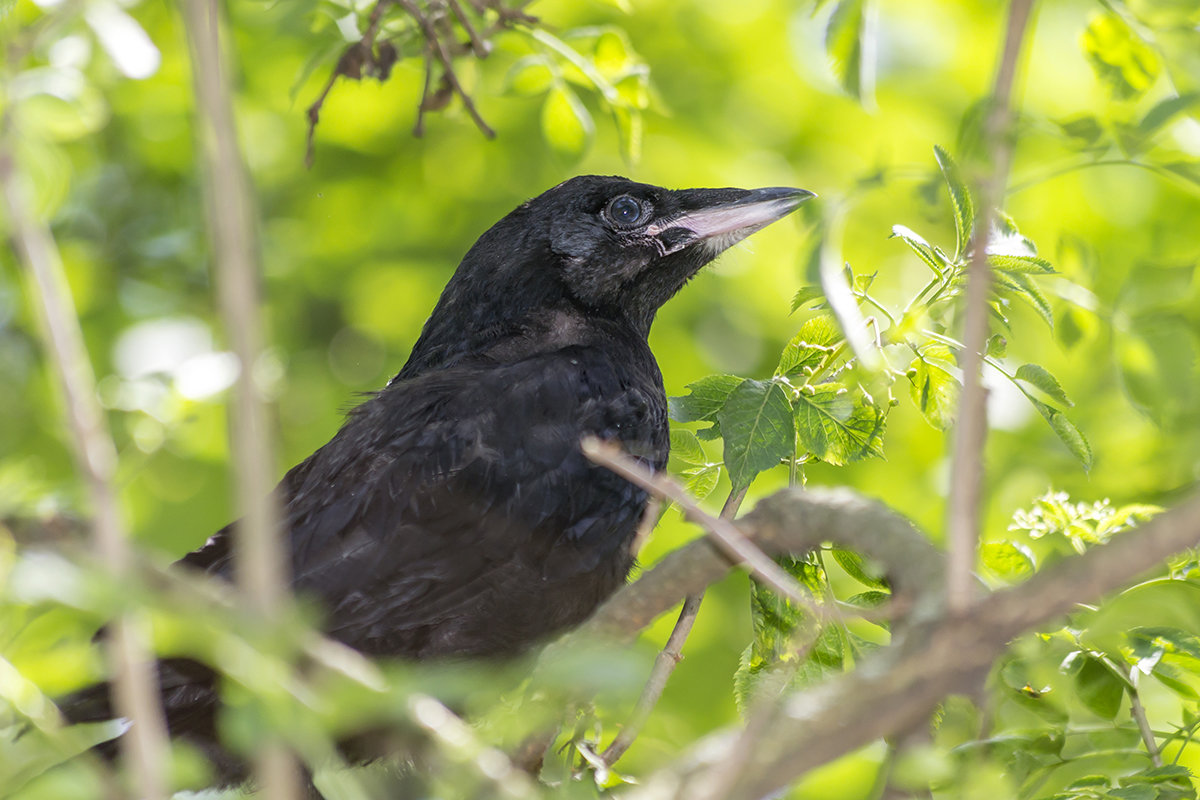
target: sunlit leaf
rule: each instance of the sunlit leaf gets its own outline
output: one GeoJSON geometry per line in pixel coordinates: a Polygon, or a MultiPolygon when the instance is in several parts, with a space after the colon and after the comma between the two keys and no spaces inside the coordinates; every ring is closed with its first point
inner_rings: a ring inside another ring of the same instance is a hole
{"type": "Polygon", "coordinates": [[[1007,351],[1007,340],[1002,334],[993,334],[987,339],[985,354],[994,358],[1003,358],[1007,351]]]}
{"type": "Polygon", "coordinates": [[[1151,138],[1161,129],[1169,124],[1181,114],[1186,113],[1200,106],[1200,92],[1190,92],[1162,100],[1149,110],[1138,124],[1136,129],[1138,134],[1147,139],[1151,138]]]}
{"type": "Polygon", "coordinates": [[[946,430],[954,423],[961,381],[953,353],[944,345],[933,345],[924,349],[920,355],[911,362],[908,372],[912,398],[928,422],[939,430],[946,430]]]}
{"type": "Polygon", "coordinates": [[[670,434],[670,452],[671,456],[692,465],[702,465],[707,463],[707,459],[702,447],[694,432],[680,429],[671,429],[670,434]]]}
{"type": "Polygon", "coordinates": [[[1071,408],[1074,404],[1070,400],[1058,380],[1044,368],[1037,364],[1027,363],[1018,368],[1015,374],[1017,379],[1030,384],[1061,405],[1071,408]]]}
{"type": "Polygon", "coordinates": [[[712,375],[687,385],[690,394],[669,398],[669,417],[678,422],[694,422],[712,419],[723,406],[730,395],[745,379],[730,375],[712,375]]]}
{"type": "Polygon", "coordinates": [[[918,234],[905,226],[896,224],[892,228],[892,238],[899,238],[907,244],[925,264],[929,266],[937,275],[941,276],[952,266],[943,253],[918,234]]]}
{"type": "Polygon", "coordinates": [[[1036,568],[1036,561],[1031,551],[1024,545],[1010,541],[986,542],[980,547],[980,558],[985,567],[998,576],[1007,580],[1021,579],[1033,573],[1036,568]]]}
{"type": "Polygon", "coordinates": [[[547,59],[542,56],[536,55],[522,58],[515,62],[509,70],[505,82],[508,89],[516,94],[530,96],[539,95],[548,90],[554,82],[554,73],[547,59]]]}
{"type": "Polygon", "coordinates": [[[1044,259],[1032,256],[1020,256],[995,254],[988,256],[988,262],[993,268],[1012,273],[1029,274],[1052,274],[1056,272],[1050,262],[1044,259]]]}
{"type": "Polygon", "coordinates": [[[1161,69],[1159,58],[1152,48],[1141,40],[1120,17],[1113,14],[1104,14],[1094,18],[1085,31],[1082,38],[1084,53],[1097,75],[1117,98],[1128,99],[1140,96],[1153,85],[1161,69]]]}
{"type": "Polygon", "coordinates": [[[886,581],[871,574],[867,569],[866,563],[863,558],[856,553],[839,548],[832,548],[830,552],[834,559],[845,572],[860,583],[874,589],[887,589],[888,585],[886,581]]]}
{"type": "Polygon", "coordinates": [[[935,156],[949,190],[955,224],[956,238],[955,261],[965,255],[970,242],[975,216],[975,207],[968,187],[957,164],[947,151],[939,146],[935,146],[935,156]]]}
{"type": "Polygon", "coordinates": [[[542,107],[541,124],[543,134],[549,144],[557,151],[565,155],[573,157],[581,155],[588,146],[594,133],[594,124],[590,114],[574,92],[561,82],[548,92],[542,107]]]}
{"type": "Polygon", "coordinates": [[[886,418],[883,413],[860,392],[852,392],[838,384],[821,384],[801,390],[795,400],[796,434],[802,448],[816,458],[834,465],[842,465],[873,456],[883,458],[882,441],[886,418]]]}
{"type": "Polygon", "coordinates": [[[724,461],[733,485],[740,488],[748,485],[759,472],[777,465],[793,452],[795,431],[789,399],[783,385],[774,381],[760,381],[747,379],[733,390],[717,414],[724,441],[724,461]]]}
{"type": "Polygon", "coordinates": [[[872,101],[874,79],[874,32],[868,23],[870,12],[867,0],[839,0],[830,15],[825,32],[825,47],[835,76],[844,91],[861,102],[872,101]]]}
{"type": "Polygon", "coordinates": [[[682,475],[684,479],[684,487],[689,494],[698,500],[702,500],[709,496],[715,489],[719,481],[720,475],[720,466],[715,464],[684,471],[682,475]]]}
{"type": "Polygon", "coordinates": [[[824,298],[824,294],[819,286],[805,286],[798,290],[793,297],[791,305],[791,311],[794,312],[806,304],[815,300],[824,298]]]}
{"type": "Polygon", "coordinates": [[[813,369],[820,366],[842,340],[842,335],[834,318],[829,315],[818,315],[805,322],[797,333],[785,346],[776,369],[776,375],[802,375],[806,369],[813,369]]]}

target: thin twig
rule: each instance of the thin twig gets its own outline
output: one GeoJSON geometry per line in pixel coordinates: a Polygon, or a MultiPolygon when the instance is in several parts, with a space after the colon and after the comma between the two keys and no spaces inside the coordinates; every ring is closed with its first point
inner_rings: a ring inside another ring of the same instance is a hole
{"type": "MultiPolygon", "coordinates": [[[[637,738],[660,698],[674,669],[682,659],[682,648],[693,627],[704,593],[700,592],[685,598],[677,621],[664,647],[657,656],[650,675],[629,720],[599,758],[606,767],[610,767],[618,761],[637,738]]],[[[720,514],[721,519],[731,520],[736,514],[748,490],[735,487],[728,496],[720,514]]]]}
{"type": "Polygon", "coordinates": [[[820,619],[826,619],[829,615],[826,609],[818,605],[793,578],[744,535],[729,520],[711,516],[698,505],[676,481],[661,473],[655,473],[623,452],[617,445],[589,436],[581,442],[582,452],[592,461],[609,469],[649,492],[677,504],[689,519],[704,528],[711,536],[712,541],[731,559],[747,567],[755,578],[782,596],[798,604],[820,619]]]}
{"type": "Polygon", "coordinates": [[[399,5],[417,22],[434,54],[442,67],[444,77],[452,88],[459,96],[466,110],[485,137],[490,139],[495,137],[495,133],[481,117],[472,99],[462,86],[454,69],[451,57],[429,19],[412,0],[392,0],[399,5]]]}
{"type": "MultiPolygon", "coordinates": [[[[185,0],[183,4],[193,63],[192,71],[200,126],[199,138],[220,311],[240,366],[229,438],[237,473],[237,504],[242,516],[234,534],[235,570],[238,588],[250,611],[266,626],[279,619],[288,601],[288,564],[279,525],[279,514],[272,491],[274,467],[266,406],[255,375],[262,348],[259,314],[259,271],[254,204],[245,165],[238,146],[227,72],[219,41],[219,6],[217,0],[185,0]]],[[[299,773],[278,738],[261,744],[256,755],[259,780],[267,800],[287,800],[299,795],[299,773]]]]}
{"type": "Polygon", "coordinates": [[[482,59],[489,55],[489,48],[471,22],[458,0],[447,0],[449,6],[454,15],[467,33],[475,56],[482,59]]]}
{"type": "Polygon", "coordinates": [[[1130,685],[1129,690],[1131,711],[1131,715],[1135,721],[1152,762],[1155,767],[1163,767],[1161,752],[1156,740],[1154,732],[1147,717],[1144,707],[1141,703],[1137,684],[1138,670],[1134,666],[1130,671],[1130,685]]]}
{"type": "Polygon", "coordinates": [[[970,245],[971,255],[967,279],[962,363],[963,387],[955,430],[948,517],[948,550],[947,602],[951,613],[958,613],[967,608],[975,592],[974,571],[977,556],[979,516],[983,485],[983,454],[987,424],[987,393],[982,383],[981,366],[989,330],[987,304],[991,281],[990,269],[987,261],[987,246],[997,206],[1002,202],[1012,154],[1010,98],[1019,56],[1032,6],[1032,0],[1011,0],[1006,39],[992,94],[990,111],[985,130],[991,154],[991,173],[983,183],[970,245]]]}
{"type": "MultiPolygon", "coordinates": [[[[37,289],[35,297],[47,355],[60,384],[77,464],[88,488],[92,509],[93,545],[99,558],[115,577],[129,572],[132,555],[120,509],[115,484],[117,453],[96,398],[96,382],[57,247],[49,228],[33,216],[29,180],[16,163],[12,108],[3,117],[0,145],[0,186],[6,207],[10,236],[37,289]]],[[[124,760],[141,798],[156,800],[167,796],[164,764],[167,756],[166,731],[154,665],[145,640],[142,614],[129,613],[112,622],[105,641],[116,713],[132,721],[131,730],[120,739],[124,760]]]]}

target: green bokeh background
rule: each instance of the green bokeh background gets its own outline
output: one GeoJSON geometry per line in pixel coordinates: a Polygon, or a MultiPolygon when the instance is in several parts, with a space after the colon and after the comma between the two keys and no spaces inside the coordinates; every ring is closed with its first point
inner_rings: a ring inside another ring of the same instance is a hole
{"type": "MultiPolygon", "coordinates": [[[[339,82],[321,113],[314,168],[305,169],[305,109],[328,76],[328,61],[297,82],[313,53],[330,45],[329,31],[314,33],[309,4],[234,2],[237,119],[260,206],[269,353],[260,367],[276,401],[280,474],[333,435],[345,410],[398,371],[444,283],[474,238],[521,201],[577,173],[620,174],[669,187],[794,185],[818,192],[819,200],[726,254],[661,311],[650,338],[670,395],[713,371],[763,378],[806,314],[789,315],[790,298],[806,277],[817,217],[844,213],[843,254],[857,272],[878,272],[873,294],[899,306],[927,280],[925,269],[889,231],[901,223],[952,249],[953,224],[932,156],[935,143],[957,152],[963,118],[990,86],[1006,9],[999,2],[919,0],[874,5],[879,71],[875,98],[864,104],[837,91],[808,4],[765,0],[634,0],[628,13],[610,4],[545,0],[528,9],[559,31],[597,23],[618,25],[650,68],[654,92],[639,161],[623,159],[615,127],[589,96],[597,131],[584,155],[569,157],[547,145],[537,98],[506,91],[507,67],[529,49],[520,35],[504,35],[488,61],[462,67],[482,114],[499,134],[485,141],[458,104],[428,117],[424,139],[411,136],[422,79],[420,59],[402,61],[386,84],[339,82]]],[[[1069,415],[1091,441],[1096,466],[1087,474],[1028,405],[999,391],[987,458],[986,531],[1002,537],[1012,512],[1052,486],[1082,499],[1169,504],[1200,475],[1200,394],[1195,365],[1199,335],[1200,188],[1132,166],[1097,167],[1041,179],[1077,159],[1056,123],[1078,117],[1135,118],[1170,88],[1196,88],[1187,71],[1160,76],[1142,99],[1115,101],[1084,58],[1080,36],[1099,6],[1068,0],[1040,4],[1015,95],[1022,109],[1008,212],[1067,280],[1084,289],[1082,310],[1056,298],[1057,334],[1024,308],[1014,315],[1007,359],[1047,366],[1078,405],[1069,415]]],[[[193,144],[194,123],[188,63],[179,15],[171,4],[139,3],[129,8],[161,51],[162,66],[146,80],[124,79],[96,47],[82,65],[88,88],[77,103],[38,97],[20,106],[23,163],[35,179],[37,206],[53,224],[121,456],[121,496],[134,536],[146,546],[174,557],[192,549],[231,518],[229,453],[225,441],[225,394],[189,400],[168,373],[132,379],[118,370],[117,345],[139,325],[185,320],[220,347],[193,144]]],[[[31,306],[13,252],[3,251],[0,268],[0,516],[25,518],[84,513],[57,398],[32,325],[31,306]]],[[[662,762],[700,734],[736,718],[730,679],[750,635],[746,579],[733,576],[712,591],[660,707],[623,767],[633,774],[662,762]]],[[[904,397],[889,418],[885,460],[808,468],[811,485],[849,485],[892,506],[941,538],[949,444],[904,397]]],[[[1,643],[6,657],[50,694],[78,684],[99,668],[80,627],[61,614],[1,643]]],[[[812,775],[798,796],[851,798],[867,792],[881,750],[873,748],[812,775]]],[[[645,563],[698,534],[670,511],[643,556],[645,563]]],[[[1164,137],[1171,150],[1200,159],[1200,124],[1186,118],[1164,137]]],[[[781,468],[759,478],[747,503],[787,482],[781,468]]],[[[648,660],[671,626],[664,618],[641,644],[648,660]]],[[[35,19],[36,8],[20,0],[5,25],[35,19]]]]}

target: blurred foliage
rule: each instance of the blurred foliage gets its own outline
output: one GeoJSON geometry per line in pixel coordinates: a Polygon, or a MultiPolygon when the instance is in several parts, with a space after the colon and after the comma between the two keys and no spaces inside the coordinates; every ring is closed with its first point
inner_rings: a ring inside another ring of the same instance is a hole
{"type": "MultiPolygon", "coordinates": [[[[855,486],[940,535],[948,470],[946,434],[956,400],[957,296],[980,167],[980,124],[1004,23],[1003,5],[983,0],[820,0],[537,2],[521,8],[538,19],[493,31],[486,57],[456,51],[454,73],[497,138],[486,140],[436,69],[423,138],[412,137],[429,75],[419,33],[399,6],[389,7],[380,29],[397,57],[359,82],[338,64],[368,26],[372,2],[232,3],[241,143],[260,198],[270,350],[255,370],[278,406],[281,471],[326,441],[357,397],[397,372],[457,259],[485,228],[521,201],[576,173],[621,173],[661,185],[805,186],[821,198],[724,257],[661,311],[651,336],[677,417],[694,420],[673,432],[674,464],[696,494],[724,498],[733,479],[759,497],[791,481],[855,486]],[[305,169],[306,109],[339,74],[320,111],[313,169],[305,169]]],[[[986,376],[991,392],[983,574],[998,585],[1013,583],[1177,501],[1200,476],[1200,244],[1200,8],[1191,0],[1065,0],[1039,4],[1025,58],[1011,192],[989,250],[996,280],[986,376]]],[[[214,312],[193,143],[189,64],[175,7],[136,0],[0,0],[0,103],[5,141],[35,189],[36,212],[53,224],[121,456],[122,501],[137,538],[156,564],[190,551],[231,517],[224,403],[234,372],[214,312]]],[[[91,632],[127,604],[152,604],[157,647],[219,662],[229,675],[225,730],[237,742],[272,724],[313,760],[329,760],[327,733],[371,721],[391,725],[402,748],[421,740],[440,796],[468,796],[495,779],[488,759],[559,713],[568,691],[596,694],[595,710],[563,737],[602,743],[622,723],[672,620],[659,620],[631,653],[584,653],[552,668],[540,701],[521,694],[527,664],[505,672],[379,665],[304,649],[307,614],[270,636],[151,566],[143,586],[114,586],[81,555],[84,504],[20,267],[9,250],[0,255],[0,797],[101,797],[96,765],[83,758],[47,771],[104,734],[58,728],[49,698],[104,675],[91,632]],[[468,731],[447,728],[446,705],[477,721],[468,731]],[[299,652],[320,666],[291,670],[299,652]]],[[[940,797],[1193,798],[1200,761],[1200,587],[1193,553],[1098,608],[1080,608],[1061,628],[1022,638],[992,676],[983,708],[956,697],[941,708],[931,742],[890,764],[893,783],[940,797]],[[1153,765],[1129,708],[1136,696],[1163,751],[1163,767],[1153,765]]],[[[887,641],[885,627],[859,619],[825,629],[738,575],[710,590],[681,664],[620,773],[645,776],[703,734],[731,723],[765,669],[805,686],[887,641]]],[[[886,603],[888,589],[851,553],[823,551],[790,567],[815,595],[848,611],[886,603]]],[[[871,747],[811,774],[788,793],[795,798],[871,798],[884,749],[871,747]]],[[[392,796],[401,777],[374,769],[324,771],[317,782],[334,798],[392,796]]],[[[595,796],[593,782],[569,780],[580,764],[570,750],[546,766],[557,796],[595,796]]],[[[697,534],[669,512],[640,558],[647,564],[697,534]]],[[[178,747],[172,775],[178,787],[203,785],[204,764],[178,747]]],[[[494,22],[494,3],[465,3],[471,21],[494,22]]],[[[449,41],[465,42],[462,23],[442,17],[449,41]]]]}

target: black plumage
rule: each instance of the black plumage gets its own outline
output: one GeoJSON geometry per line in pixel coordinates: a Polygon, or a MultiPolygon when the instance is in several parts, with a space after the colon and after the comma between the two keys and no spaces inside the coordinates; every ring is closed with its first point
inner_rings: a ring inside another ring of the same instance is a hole
{"type": "MultiPolygon", "coordinates": [[[[624,581],[634,559],[629,547],[648,499],[643,491],[585,459],[578,444],[588,434],[616,442],[656,471],[664,467],[668,453],[667,409],[661,374],[646,340],[657,309],[724,248],[794,210],[810,193],[793,189],[700,189],[672,191],[615,177],[583,176],[565,182],[517,208],[480,237],[449,282],[404,367],[388,385],[354,410],[332,440],[288,473],[280,484],[295,590],[321,602],[327,634],[369,655],[423,659],[507,656],[582,620],[624,581]]],[[[172,659],[159,664],[171,734],[190,738],[214,758],[226,783],[243,778],[242,766],[218,747],[214,720],[218,702],[214,671],[190,660],[172,659]]],[[[179,563],[224,578],[231,578],[231,526],[179,563]]],[[[106,692],[97,688],[64,702],[65,714],[76,721],[104,718],[110,713],[106,692]]]]}

